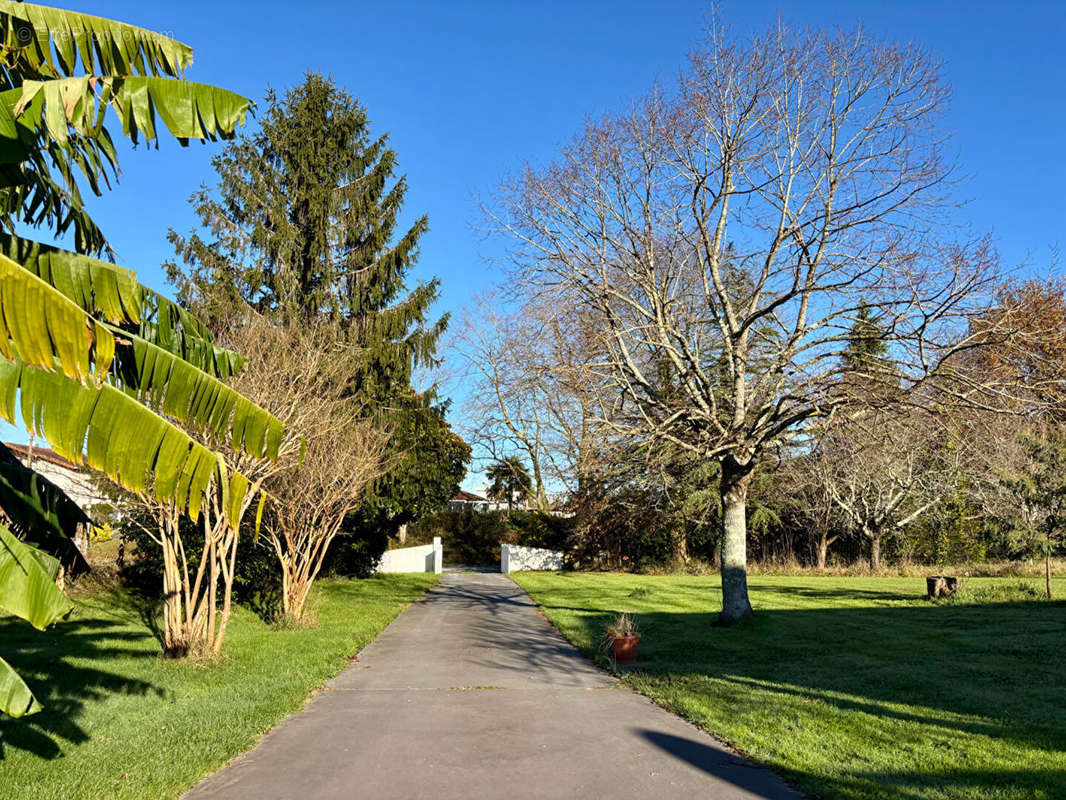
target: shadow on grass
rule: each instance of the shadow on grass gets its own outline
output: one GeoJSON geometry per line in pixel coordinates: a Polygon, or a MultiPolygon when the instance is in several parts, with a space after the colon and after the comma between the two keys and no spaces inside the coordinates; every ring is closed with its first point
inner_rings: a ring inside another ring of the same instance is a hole
{"type": "Polygon", "coordinates": [[[650,743],[675,758],[717,779],[726,781],[743,789],[748,795],[769,800],[801,800],[801,795],[780,783],[772,773],[744,758],[731,753],[723,748],[711,746],[704,741],[646,729],[637,729],[637,733],[650,743]]]}
{"type": "MultiPolygon", "coordinates": [[[[793,770],[791,775],[808,786],[827,786],[832,797],[882,797],[906,800],[936,796],[1066,797],[1066,777],[1061,761],[1030,771],[991,769],[1007,744],[1028,761],[1038,764],[1051,753],[1066,754],[1066,727],[1059,722],[1066,705],[1066,603],[1033,602],[953,605],[918,601],[904,604],[760,610],[750,622],[725,630],[712,628],[713,614],[699,613],[636,612],[642,634],[639,669],[629,679],[678,712],[697,721],[727,725],[734,714],[780,730],[783,738],[806,737],[806,747],[820,747],[818,735],[853,741],[862,753],[893,753],[901,771],[862,772],[874,766],[861,754],[833,777],[793,770]],[[958,769],[942,770],[945,759],[958,769]]],[[[576,616],[565,610],[561,621],[579,643],[595,642],[614,610],[584,608],[576,616]]],[[[548,614],[576,605],[566,589],[558,591],[556,607],[551,589],[536,593],[548,614]]],[[[883,600],[895,593],[852,591],[841,589],[839,598],[883,600]]],[[[808,596],[838,596],[818,589],[808,596]]]]}
{"type": "MultiPolygon", "coordinates": [[[[945,771],[858,772],[832,786],[832,796],[841,800],[869,799],[871,786],[879,787],[879,796],[891,797],[895,800],[924,800],[948,786],[975,791],[982,796],[1005,790],[1024,793],[1025,797],[1059,797],[1050,793],[1051,787],[1066,785],[1066,770],[986,770],[964,769],[945,771]]],[[[755,769],[750,761],[694,738],[682,737],[651,730],[637,730],[642,737],[671,756],[690,765],[715,778],[727,780],[760,798],[800,798],[799,794],[773,785],[755,769]]],[[[817,781],[820,776],[794,771],[793,778],[812,777],[817,781]]]]}
{"type": "Polygon", "coordinates": [[[135,645],[153,637],[149,632],[131,631],[125,621],[94,618],[62,622],[45,632],[36,631],[24,622],[12,617],[0,618],[0,639],[3,643],[3,656],[21,675],[44,707],[39,713],[16,719],[0,716],[0,761],[9,748],[24,750],[48,760],[62,756],[61,743],[79,744],[88,741],[89,736],[77,721],[80,711],[87,703],[98,701],[114,694],[164,694],[161,690],[144,681],[121,675],[107,668],[117,659],[155,658],[156,650],[146,650],[135,645]]]}

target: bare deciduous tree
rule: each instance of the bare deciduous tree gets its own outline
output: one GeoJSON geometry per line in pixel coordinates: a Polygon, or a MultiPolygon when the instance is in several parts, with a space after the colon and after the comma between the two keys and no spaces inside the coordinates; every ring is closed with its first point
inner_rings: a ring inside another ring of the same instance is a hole
{"type": "Polygon", "coordinates": [[[967,450],[960,439],[953,436],[930,415],[889,410],[868,412],[859,417],[842,422],[823,434],[816,447],[813,480],[840,511],[845,521],[858,532],[869,545],[870,568],[874,571],[881,569],[881,545],[887,535],[901,535],[957,487],[967,450]]]}
{"type": "MultiPolygon", "coordinates": [[[[552,303],[572,305],[597,322],[607,352],[589,368],[615,388],[622,411],[604,422],[668,442],[719,462],[723,526],[721,624],[730,624],[751,613],[746,578],[746,500],[754,466],[765,449],[796,434],[809,420],[839,417],[864,399],[838,390],[839,356],[862,309],[873,312],[903,380],[903,400],[934,380],[947,386],[953,354],[970,346],[966,323],[984,304],[995,261],[984,241],[941,244],[949,169],[937,120],[948,94],[937,65],[919,46],[878,43],[864,32],[803,32],[780,26],[746,44],[727,41],[717,29],[693,56],[676,98],[656,90],[629,113],[589,124],[548,168],[528,168],[505,188],[494,218],[512,237],[517,280],[552,303]],[[663,363],[669,364],[677,390],[664,394],[655,376],[663,363]]],[[[949,391],[971,401],[983,387],[959,382],[949,391]]]]}
{"type": "Polygon", "coordinates": [[[233,383],[284,422],[288,434],[276,467],[260,478],[269,498],[262,531],[277,556],[281,570],[281,611],[285,618],[298,622],[303,616],[309,592],[320,571],[329,547],[339,533],[346,516],[359,508],[368,486],[388,469],[386,449],[391,433],[362,416],[362,411],[348,395],[347,379],[352,373],[352,362],[360,356],[336,327],[324,322],[304,327],[275,326],[252,314],[227,334],[227,341],[251,358],[248,365],[233,383]]]}
{"type": "Polygon", "coordinates": [[[829,549],[840,537],[843,527],[841,523],[839,509],[833,498],[833,464],[828,452],[824,448],[812,447],[807,451],[795,454],[783,460],[776,473],[775,489],[782,503],[802,526],[811,544],[816,568],[824,570],[827,564],[829,549]]]}
{"type": "Polygon", "coordinates": [[[598,469],[603,442],[603,399],[587,366],[596,348],[595,335],[570,308],[548,307],[531,300],[514,311],[505,311],[496,296],[479,297],[476,307],[463,321],[451,347],[464,366],[462,377],[469,397],[465,405],[466,418],[475,421],[467,436],[489,460],[496,461],[515,451],[521,452],[530,465],[535,504],[544,511],[549,507],[548,488],[580,494],[582,483],[598,469]]]}

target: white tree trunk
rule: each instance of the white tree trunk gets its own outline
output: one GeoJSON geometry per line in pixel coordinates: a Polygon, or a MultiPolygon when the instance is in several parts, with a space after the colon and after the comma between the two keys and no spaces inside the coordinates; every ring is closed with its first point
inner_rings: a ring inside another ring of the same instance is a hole
{"type": "Polygon", "coordinates": [[[753,613],[748,596],[746,560],[746,502],[748,489],[752,476],[751,466],[740,464],[731,455],[721,460],[721,490],[723,517],[722,557],[721,570],[722,592],[722,609],[716,625],[729,626],[753,613]]]}

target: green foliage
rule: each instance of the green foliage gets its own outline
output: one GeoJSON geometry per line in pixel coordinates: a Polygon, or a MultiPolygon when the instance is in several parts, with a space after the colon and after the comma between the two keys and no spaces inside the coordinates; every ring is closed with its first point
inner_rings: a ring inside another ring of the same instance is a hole
{"type": "Polygon", "coordinates": [[[384,136],[372,136],[366,109],[330,79],[313,73],[282,96],[269,93],[258,132],[237,139],[212,161],[220,180],[215,190],[200,192],[191,199],[201,221],[200,230],[184,237],[172,231],[170,238],[185,268],[168,264],[168,274],[179,290],[179,299],[205,315],[211,325],[223,327],[248,307],[283,324],[303,324],[312,319],[329,319],[341,327],[357,356],[346,386],[354,403],[394,432],[389,457],[395,466],[371,487],[363,512],[350,518],[349,539],[336,542],[355,560],[342,569],[364,570],[382,537],[395,533],[398,527],[444,504],[462,478],[470,452],[443,420],[446,406],[437,402],[433,391],[418,395],[412,388],[413,369],[434,363],[435,349],[448,317],[431,322],[430,307],[439,294],[436,279],[407,290],[405,281],[417,260],[419,243],[429,224],[423,216],[405,231],[397,227],[407,188],[405,178],[396,176],[397,157],[384,136]]]}
{"type": "Polygon", "coordinates": [[[327,557],[326,571],[332,574],[365,577],[373,573],[382,554],[401,525],[411,524],[444,507],[457,491],[471,454],[470,448],[448,425],[444,416],[446,407],[429,404],[426,397],[411,392],[394,404],[396,428],[391,445],[399,453],[398,463],[374,484],[362,508],[345,520],[342,535],[335,540],[327,557]]]}
{"type": "Polygon", "coordinates": [[[489,498],[498,502],[506,502],[510,509],[515,503],[524,504],[533,497],[533,482],[529,472],[520,458],[512,456],[507,458],[501,459],[490,465],[485,474],[489,482],[486,493],[489,498]]]}
{"type": "Polygon", "coordinates": [[[849,332],[847,344],[841,354],[842,367],[848,373],[871,373],[888,367],[888,346],[885,340],[886,334],[880,321],[871,311],[869,306],[863,303],[857,311],[849,332]]]}
{"type": "MultiPolygon", "coordinates": [[[[226,507],[238,507],[250,484],[241,474],[227,475],[220,456],[192,439],[174,420],[221,435],[257,457],[275,456],[282,431],[279,421],[223,385],[216,377],[233,369],[202,370],[206,355],[221,356],[202,335],[198,346],[187,349],[185,332],[198,330],[188,317],[139,287],[131,273],[5,235],[0,256],[0,416],[13,423],[17,416],[65,458],[97,468],[125,487],[187,509],[194,518],[213,478],[226,507]]],[[[0,227],[11,233],[19,223],[48,226],[57,237],[72,229],[79,253],[108,251],[106,238],[84,208],[79,180],[97,195],[119,168],[111,135],[104,124],[108,111],[117,116],[125,137],[157,139],[158,121],[180,140],[230,138],[246,116],[250,101],[222,89],[186,82],[178,76],[191,59],[190,48],[152,32],[84,14],[0,0],[0,227]]],[[[14,516],[25,542],[4,528],[0,568],[0,605],[43,629],[70,608],[54,581],[60,563],[27,541],[69,554],[69,528],[73,515],[56,488],[6,466],[0,502],[14,516]]],[[[0,678],[0,710],[19,716],[39,709],[23,683],[6,665],[0,678]]]]}
{"type": "Polygon", "coordinates": [[[1024,581],[1015,582],[1001,581],[976,581],[964,580],[956,593],[945,598],[939,599],[933,602],[953,604],[1015,603],[1039,601],[1042,596],[1038,588],[1030,582],[1024,581]]]}
{"type": "Polygon", "coordinates": [[[140,285],[133,272],[109,263],[58,248],[0,233],[0,252],[41,279],[85,311],[142,339],[166,350],[213,376],[220,378],[230,377],[243,366],[244,358],[215,344],[212,335],[200,319],[161,295],[140,285]]]}
{"type": "Polygon", "coordinates": [[[112,20],[81,13],[7,0],[0,1],[0,35],[5,49],[18,52],[22,68],[27,74],[39,76],[72,74],[78,66],[87,74],[143,74],[179,76],[192,62],[193,49],[163,35],[112,20]],[[62,32],[58,37],[49,36],[50,31],[62,32]]]}
{"type": "Polygon", "coordinates": [[[1032,431],[1021,434],[1017,439],[1024,460],[1000,477],[1000,482],[1014,502],[1007,505],[1003,517],[1004,521],[1022,541],[1037,549],[1049,548],[1066,528],[1066,426],[1053,424],[1043,431],[1032,431]]]}
{"type": "Polygon", "coordinates": [[[355,532],[377,524],[384,525],[386,534],[392,534],[400,525],[409,523],[445,506],[458,490],[471,456],[471,447],[449,427],[445,417],[448,404],[431,404],[426,396],[412,392],[397,397],[391,404],[396,427],[391,443],[393,450],[399,454],[399,462],[376,482],[358,521],[352,527],[355,532]]]}
{"type": "Polygon", "coordinates": [[[23,542],[55,556],[73,578],[88,570],[88,564],[73,541],[79,526],[91,526],[92,522],[82,509],[54,484],[41,475],[25,466],[0,443],[0,512],[9,520],[10,528],[23,542]]]}
{"type": "Polygon", "coordinates": [[[190,83],[180,78],[191,59],[191,49],[160,34],[118,22],[69,11],[4,0],[0,4],[0,36],[6,44],[0,74],[0,219],[4,228],[13,233],[17,220],[33,226],[46,225],[60,236],[72,228],[77,251],[99,253],[109,249],[105,236],[84,208],[80,179],[97,195],[119,172],[112,136],[103,123],[108,108],[118,117],[124,136],[157,138],[157,119],[184,143],[187,138],[230,138],[248,110],[248,100],[218,88],[190,83]]]}
{"type": "Polygon", "coordinates": [[[423,284],[405,295],[404,279],[415,263],[419,241],[429,226],[424,216],[397,239],[395,229],[406,191],[405,179],[394,180],[397,156],[387,145],[387,137],[371,137],[366,110],[332,80],[313,73],[281,98],[269,93],[258,131],[231,144],[212,162],[220,178],[216,195],[205,191],[192,199],[204,231],[184,237],[172,232],[170,238],[187,267],[187,275],[171,264],[169,273],[179,289],[179,298],[215,319],[230,317],[243,303],[288,322],[327,316],[350,328],[356,344],[368,351],[361,373],[352,376],[353,390],[362,398],[386,399],[409,388],[412,365],[428,364],[445,321],[428,324],[428,307],[437,297],[437,281],[423,284]]]}
{"type": "MultiPolygon", "coordinates": [[[[74,606],[56,585],[55,580],[59,570],[59,561],[34,547],[23,543],[5,526],[0,525],[0,608],[26,621],[39,630],[43,630],[68,614],[74,606]]],[[[15,718],[40,711],[41,707],[22,678],[0,657],[0,710],[15,718]]]]}
{"type": "Polygon", "coordinates": [[[993,521],[984,518],[972,501],[972,497],[966,486],[961,486],[957,491],[942,500],[933,514],[919,521],[907,535],[912,540],[914,556],[920,563],[935,564],[952,564],[982,561],[991,556],[1008,557],[1011,553],[1010,548],[1001,538],[993,521]]]}

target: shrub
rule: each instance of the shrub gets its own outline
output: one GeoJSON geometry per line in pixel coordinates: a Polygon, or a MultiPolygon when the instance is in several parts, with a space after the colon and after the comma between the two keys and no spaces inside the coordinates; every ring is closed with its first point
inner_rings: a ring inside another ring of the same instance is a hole
{"type": "Polygon", "coordinates": [[[980,604],[1026,602],[1038,601],[1044,599],[1044,594],[1035,586],[1025,581],[1011,582],[991,581],[978,583],[968,582],[963,582],[956,594],[946,599],[948,603],[963,604],[980,604]]]}

